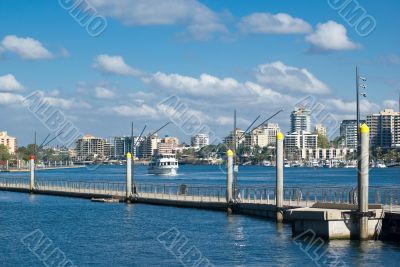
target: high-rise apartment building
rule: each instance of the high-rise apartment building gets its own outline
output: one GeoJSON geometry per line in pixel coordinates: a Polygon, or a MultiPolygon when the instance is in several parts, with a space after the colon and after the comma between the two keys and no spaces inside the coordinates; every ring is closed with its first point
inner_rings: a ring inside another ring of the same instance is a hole
{"type": "Polygon", "coordinates": [[[105,149],[105,146],[107,142],[105,139],[101,138],[97,138],[91,135],[86,135],[81,138],[79,138],[76,142],[76,148],[77,160],[84,160],[103,159],[107,156],[105,153],[107,149],[105,149]]]}
{"type": "Polygon", "coordinates": [[[396,112],[392,109],[386,109],[377,114],[372,114],[367,116],[366,122],[370,129],[370,136],[371,146],[375,147],[390,148],[396,147],[400,147],[400,112],[396,112]]]}
{"type": "Polygon", "coordinates": [[[311,111],[305,108],[301,107],[299,108],[298,108],[292,112],[290,117],[291,123],[290,133],[299,132],[303,131],[310,132],[312,131],[311,126],[311,111]]]}
{"type": "MultiPolygon", "coordinates": [[[[343,120],[340,125],[340,136],[342,141],[341,142],[341,146],[353,149],[357,149],[357,121],[355,120],[343,120]]],[[[361,119],[360,124],[366,123],[365,122],[365,121],[361,119]]]]}

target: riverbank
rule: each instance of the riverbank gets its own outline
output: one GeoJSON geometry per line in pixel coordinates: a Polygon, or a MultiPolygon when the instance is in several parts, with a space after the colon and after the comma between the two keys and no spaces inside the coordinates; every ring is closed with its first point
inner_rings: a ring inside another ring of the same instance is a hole
{"type": "MultiPolygon", "coordinates": [[[[56,170],[73,169],[78,169],[87,167],[85,166],[61,166],[59,167],[52,167],[40,168],[36,167],[35,171],[41,171],[56,170]]],[[[30,170],[28,169],[11,169],[7,170],[0,170],[0,172],[11,173],[21,173],[30,172],[30,170]]]]}

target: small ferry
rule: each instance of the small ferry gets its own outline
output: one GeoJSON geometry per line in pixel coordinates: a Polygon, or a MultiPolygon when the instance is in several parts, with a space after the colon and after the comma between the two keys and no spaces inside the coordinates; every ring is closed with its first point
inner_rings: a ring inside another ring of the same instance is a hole
{"type": "Polygon", "coordinates": [[[148,174],[165,175],[172,175],[170,176],[176,175],[179,167],[178,161],[175,154],[160,154],[153,156],[148,168],[148,174]]]}

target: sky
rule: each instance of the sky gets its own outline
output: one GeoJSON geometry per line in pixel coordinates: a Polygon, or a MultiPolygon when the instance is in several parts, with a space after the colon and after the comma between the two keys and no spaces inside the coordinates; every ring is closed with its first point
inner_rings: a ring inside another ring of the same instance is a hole
{"type": "MultiPolygon", "coordinates": [[[[367,79],[366,97],[361,97],[361,115],[376,113],[385,108],[398,109],[398,99],[400,88],[400,53],[399,18],[400,2],[395,0],[353,0],[254,0],[250,1],[204,0],[121,0],[117,1],[95,0],[43,0],[39,1],[19,0],[0,0],[0,129],[17,138],[20,145],[31,143],[36,130],[39,142],[49,134],[55,135],[68,130],[62,125],[69,125],[79,132],[105,138],[122,135],[130,135],[132,121],[136,136],[146,124],[146,132],[155,130],[168,121],[174,122],[161,131],[160,135],[178,136],[182,141],[189,142],[191,134],[207,131],[217,141],[227,135],[233,128],[233,110],[237,109],[239,127],[245,129],[260,114],[259,123],[280,109],[284,110],[270,122],[278,122],[283,132],[289,131],[289,114],[296,106],[309,105],[313,112],[312,124],[321,123],[327,127],[331,137],[335,136],[341,119],[355,119],[355,67],[359,66],[361,75],[367,79]],[[27,101],[32,96],[38,96],[47,108],[45,112],[32,108],[27,101]]],[[[64,140],[58,139],[53,143],[63,145],[64,140]]]]}

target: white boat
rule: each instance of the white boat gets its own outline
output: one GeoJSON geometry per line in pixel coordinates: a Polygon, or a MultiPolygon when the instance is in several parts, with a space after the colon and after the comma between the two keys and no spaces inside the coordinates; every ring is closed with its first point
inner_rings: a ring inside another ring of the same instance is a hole
{"type": "Polygon", "coordinates": [[[376,166],[376,168],[386,168],[387,166],[383,163],[377,163],[376,166]]]}
{"type": "Polygon", "coordinates": [[[273,167],[272,163],[269,161],[264,160],[261,165],[264,167],[273,167]]]}
{"type": "Polygon", "coordinates": [[[357,168],[357,166],[355,165],[350,165],[348,164],[343,167],[345,168],[357,168]]]}
{"type": "Polygon", "coordinates": [[[172,175],[170,176],[176,175],[179,167],[178,162],[178,161],[175,154],[161,154],[153,156],[152,160],[149,165],[148,169],[148,173],[150,174],[163,175],[172,175]]]}

